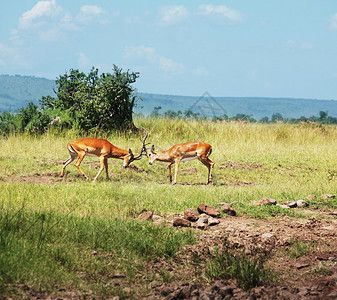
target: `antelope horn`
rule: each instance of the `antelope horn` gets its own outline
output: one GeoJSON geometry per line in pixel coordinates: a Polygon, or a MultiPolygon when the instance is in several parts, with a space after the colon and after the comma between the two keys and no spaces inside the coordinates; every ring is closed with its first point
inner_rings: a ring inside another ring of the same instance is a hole
{"type": "Polygon", "coordinates": [[[138,160],[141,159],[141,158],[145,151],[145,155],[147,152],[146,144],[147,145],[150,143],[145,144],[145,142],[148,136],[148,132],[145,128],[141,127],[141,128],[145,130],[146,133],[145,136],[142,141],[142,148],[140,153],[136,158],[135,156],[134,160],[138,160]]]}

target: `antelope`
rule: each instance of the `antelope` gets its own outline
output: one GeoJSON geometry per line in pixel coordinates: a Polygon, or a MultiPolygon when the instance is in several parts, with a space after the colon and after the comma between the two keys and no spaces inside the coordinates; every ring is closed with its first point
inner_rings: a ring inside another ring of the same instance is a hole
{"type": "Polygon", "coordinates": [[[180,162],[190,160],[197,159],[205,165],[208,169],[208,180],[207,184],[212,183],[212,171],[215,164],[208,158],[212,151],[212,146],[206,143],[200,141],[177,144],[173,146],[169,149],[165,151],[156,151],[153,144],[149,153],[146,148],[145,141],[143,139],[143,147],[142,152],[146,151],[145,152],[147,156],[150,165],[152,165],[155,160],[169,163],[168,167],[169,171],[170,182],[174,185],[177,181],[177,175],[179,167],[180,162]],[[174,180],[172,181],[171,165],[175,164],[175,169],[174,180]]]}
{"type": "MultiPolygon", "coordinates": [[[[128,167],[131,162],[141,159],[143,152],[143,147],[139,156],[135,157],[131,149],[127,150],[121,149],[113,145],[108,141],[104,139],[88,138],[83,138],[71,142],[67,145],[70,156],[68,159],[63,162],[63,166],[62,171],[60,176],[63,177],[65,169],[69,164],[77,158],[75,165],[79,171],[87,180],[89,179],[80,167],[80,165],[86,154],[87,155],[92,156],[96,156],[100,157],[100,168],[98,172],[93,181],[95,181],[101,173],[105,167],[107,180],[109,179],[108,170],[108,164],[107,159],[110,158],[124,159],[123,166],[124,168],[128,167]]],[[[144,145],[147,136],[147,132],[142,144],[144,145]]]]}

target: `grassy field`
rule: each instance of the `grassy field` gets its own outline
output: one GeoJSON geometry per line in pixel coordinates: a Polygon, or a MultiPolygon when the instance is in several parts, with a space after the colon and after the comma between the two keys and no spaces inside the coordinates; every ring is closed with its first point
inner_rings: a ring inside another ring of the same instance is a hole
{"type": "MultiPolygon", "coordinates": [[[[337,151],[337,128],[333,126],[306,126],[283,124],[221,124],[205,121],[193,121],[145,118],[135,120],[136,125],[146,128],[150,134],[147,140],[159,150],[165,150],[176,143],[201,140],[214,146],[210,158],[215,164],[213,175],[213,185],[207,185],[207,168],[197,161],[181,163],[176,186],[169,185],[167,165],[156,161],[151,167],[145,158],[132,164],[131,168],[123,169],[121,160],[109,159],[109,173],[112,181],[106,181],[104,171],[95,183],[83,179],[73,164],[68,166],[63,181],[58,177],[64,160],[68,158],[67,143],[82,136],[75,132],[50,133],[39,137],[16,135],[0,138],[0,296],[20,297],[27,289],[33,293],[49,293],[55,295],[69,290],[77,295],[94,295],[101,296],[116,295],[134,298],[147,294],[149,283],[154,280],[165,282],[173,280],[165,268],[156,271],[144,269],[150,263],[159,259],[170,261],[186,245],[198,242],[198,233],[191,230],[177,230],[171,227],[154,225],[150,222],[137,221],[137,217],[143,210],[151,210],[157,215],[168,217],[189,208],[195,208],[201,203],[216,206],[221,202],[239,202],[234,206],[239,216],[268,219],[276,215],[288,215],[292,218],[303,218],[308,217],[300,210],[288,210],[277,207],[252,207],[252,202],[264,197],[274,198],[279,202],[302,199],[311,194],[335,194],[337,190],[337,151]],[[124,282],[124,286],[111,283],[117,278],[124,282]]],[[[135,153],[140,152],[142,135],[114,134],[107,136],[99,135],[122,149],[132,148],[135,153]]],[[[81,166],[90,179],[95,177],[99,167],[98,158],[86,157],[81,166]]],[[[327,209],[337,209],[337,202],[333,199],[320,203],[315,199],[309,200],[311,207],[322,205],[327,209]]]]}

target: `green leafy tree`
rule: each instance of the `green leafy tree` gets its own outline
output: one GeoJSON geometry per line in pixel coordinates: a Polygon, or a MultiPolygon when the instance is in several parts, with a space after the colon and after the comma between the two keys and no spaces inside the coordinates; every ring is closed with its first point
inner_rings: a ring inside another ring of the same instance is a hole
{"type": "Polygon", "coordinates": [[[3,111],[5,112],[0,113],[0,134],[6,135],[17,130],[17,124],[16,119],[17,121],[16,115],[7,111],[3,111]]]}
{"type": "Polygon", "coordinates": [[[27,106],[20,109],[18,115],[19,121],[20,123],[19,128],[21,131],[25,130],[30,121],[38,114],[38,106],[33,103],[34,102],[29,102],[27,106]]]}
{"type": "Polygon", "coordinates": [[[325,120],[327,118],[328,114],[328,113],[324,111],[320,111],[319,113],[320,117],[320,120],[325,120]]]}
{"type": "Polygon", "coordinates": [[[180,118],[182,114],[182,113],[179,109],[177,112],[172,110],[169,110],[164,113],[164,117],[171,118],[180,118]]]}
{"type": "Polygon", "coordinates": [[[87,131],[91,129],[110,131],[114,129],[134,129],[132,114],[136,98],[134,94],[134,90],[131,86],[139,76],[137,73],[124,72],[114,64],[113,73],[106,73],[98,74],[98,69],[92,68],[88,74],[72,69],[67,73],[59,77],[56,81],[57,87],[56,98],[50,97],[45,97],[40,101],[42,106],[46,108],[60,109],[62,111],[68,111],[74,122],[79,128],[87,131]]]}
{"type": "Polygon", "coordinates": [[[274,113],[271,118],[271,121],[274,122],[278,121],[282,121],[284,120],[282,115],[279,113],[274,113]]]}
{"type": "Polygon", "coordinates": [[[160,106],[156,106],[155,108],[154,106],[152,113],[151,112],[151,117],[153,117],[157,118],[161,115],[159,111],[160,110],[163,108],[160,106]]]}
{"type": "Polygon", "coordinates": [[[261,123],[269,123],[269,118],[266,116],[261,119],[260,120],[261,123]]]}

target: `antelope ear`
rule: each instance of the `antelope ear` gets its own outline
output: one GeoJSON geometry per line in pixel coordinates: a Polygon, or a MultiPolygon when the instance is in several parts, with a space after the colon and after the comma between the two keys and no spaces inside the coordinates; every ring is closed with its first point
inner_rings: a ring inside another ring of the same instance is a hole
{"type": "Polygon", "coordinates": [[[134,156],[131,149],[129,149],[129,153],[132,158],[134,156]]]}
{"type": "Polygon", "coordinates": [[[155,150],[154,145],[152,145],[151,150],[152,153],[155,153],[155,150]]]}

